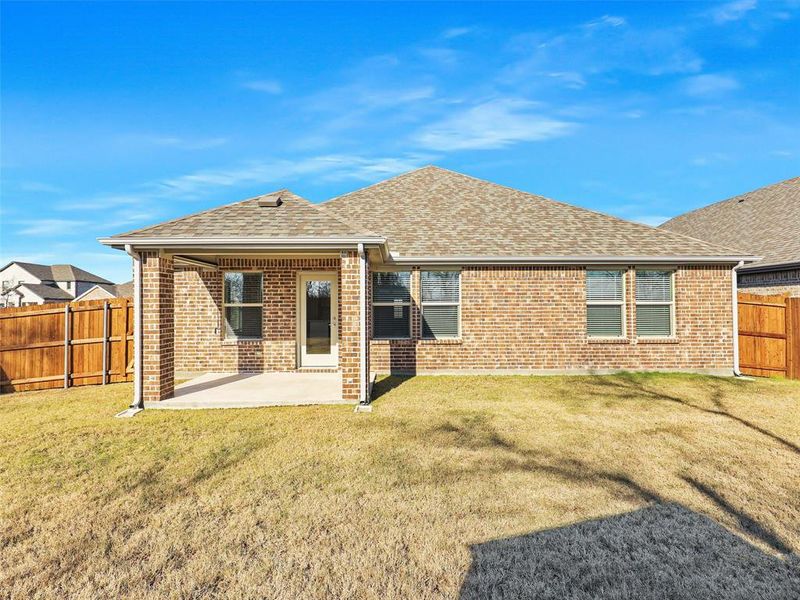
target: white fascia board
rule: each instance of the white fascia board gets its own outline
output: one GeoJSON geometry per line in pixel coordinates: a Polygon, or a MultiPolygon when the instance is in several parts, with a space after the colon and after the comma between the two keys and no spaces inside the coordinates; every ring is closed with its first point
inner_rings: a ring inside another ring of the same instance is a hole
{"type": "Polygon", "coordinates": [[[380,237],[324,238],[320,237],[302,238],[257,238],[253,237],[241,238],[200,238],[196,237],[182,238],[176,237],[164,238],[129,237],[131,238],[98,238],[101,244],[122,249],[126,244],[136,248],[201,248],[228,249],[232,250],[244,248],[253,249],[308,249],[331,248],[356,248],[359,243],[367,245],[382,245],[386,243],[386,238],[380,237]]]}
{"type": "Polygon", "coordinates": [[[502,264],[521,265],[585,265],[589,264],[598,265],[625,264],[718,264],[756,261],[759,257],[749,256],[666,256],[533,256],[527,257],[519,256],[466,256],[460,257],[392,256],[386,264],[409,265],[496,265],[502,264]]]}

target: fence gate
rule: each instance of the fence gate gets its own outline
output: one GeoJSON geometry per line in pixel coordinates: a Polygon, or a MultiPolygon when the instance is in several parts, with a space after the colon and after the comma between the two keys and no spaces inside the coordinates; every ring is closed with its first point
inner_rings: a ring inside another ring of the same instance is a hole
{"type": "Polygon", "coordinates": [[[6,392],[132,381],[133,365],[133,305],[127,298],[111,299],[1,309],[0,314],[0,392],[6,392]]]}
{"type": "Polygon", "coordinates": [[[740,368],[744,374],[771,377],[779,376],[800,379],[800,298],[789,298],[785,296],[766,296],[739,292],[738,297],[740,368]]]}

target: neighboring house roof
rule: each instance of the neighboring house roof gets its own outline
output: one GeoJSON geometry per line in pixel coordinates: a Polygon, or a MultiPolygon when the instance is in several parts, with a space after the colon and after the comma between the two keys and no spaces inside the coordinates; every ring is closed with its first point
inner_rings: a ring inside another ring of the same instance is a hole
{"type": "Polygon", "coordinates": [[[73,295],[66,291],[53,285],[29,283],[22,283],[17,286],[18,289],[30,290],[30,292],[46,301],[48,300],[61,301],[73,301],[73,295]]]}
{"type": "Polygon", "coordinates": [[[364,231],[346,221],[329,214],[313,203],[287,190],[276,192],[205,211],[111,237],[109,241],[122,238],[308,238],[320,237],[333,238],[380,237],[373,233],[364,231]],[[278,196],[281,201],[279,206],[259,206],[265,198],[274,198],[278,196]]]}
{"type": "Polygon", "coordinates": [[[519,256],[523,257],[568,256],[730,256],[734,251],[713,244],[602,214],[433,166],[428,166],[332,199],[321,205],[327,213],[386,236],[391,250],[402,256],[519,256]]]}
{"type": "Polygon", "coordinates": [[[3,267],[0,272],[12,264],[16,264],[30,273],[30,274],[43,281],[79,281],[93,283],[113,283],[108,280],[84,270],[69,264],[45,265],[16,261],[12,261],[3,267]]]}
{"type": "Polygon", "coordinates": [[[100,291],[105,296],[109,298],[126,297],[133,297],[133,280],[122,284],[96,284],[82,294],[75,298],[75,301],[79,301],[96,291],[100,291]]]}
{"type": "Polygon", "coordinates": [[[674,218],[661,225],[663,229],[697,237],[716,243],[739,247],[764,259],[751,265],[752,270],[784,264],[791,265],[800,263],[800,177],[796,177],[689,212],[674,218]]]}
{"type": "Polygon", "coordinates": [[[105,244],[120,247],[125,244],[159,247],[209,246],[233,243],[254,245],[277,238],[344,239],[382,243],[386,239],[394,257],[508,258],[593,259],[639,257],[723,260],[729,262],[742,254],[711,243],[602,214],[436,167],[428,166],[316,205],[286,190],[213,209],[100,240],[105,244]],[[274,203],[276,195],[284,202],[279,206],[263,206],[274,203]]]}

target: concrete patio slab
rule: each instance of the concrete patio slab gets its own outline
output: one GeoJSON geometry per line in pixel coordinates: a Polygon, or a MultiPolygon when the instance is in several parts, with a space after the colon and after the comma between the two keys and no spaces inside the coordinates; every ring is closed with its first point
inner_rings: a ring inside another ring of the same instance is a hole
{"type": "Polygon", "coordinates": [[[162,409],[208,409],[329,404],[349,404],[342,400],[341,389],[342,380],[340,373],[277,372],[273,373],[208,373],[176,386],[174,397],[163,401],[145,403],[145,408],[162,409]]]}

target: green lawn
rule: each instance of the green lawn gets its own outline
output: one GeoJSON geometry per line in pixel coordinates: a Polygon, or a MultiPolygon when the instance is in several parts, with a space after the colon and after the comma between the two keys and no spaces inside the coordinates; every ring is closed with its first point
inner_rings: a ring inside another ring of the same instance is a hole
{"type": "Polygon", "coordinates": [[[627,375],[587,377],[424,377],[381,380],[372,414],[354,414],[351,406],[332,406],[203,411],[146,411],[131,420],[111,418],[131,401],[128,384],[0,396],[0,597],[204,596],[410,598],[451,597],[649,597],[763,597],[788,598],[800,596],[800,515],[800,381],[740,380],[683,375],[627,375]]]}

